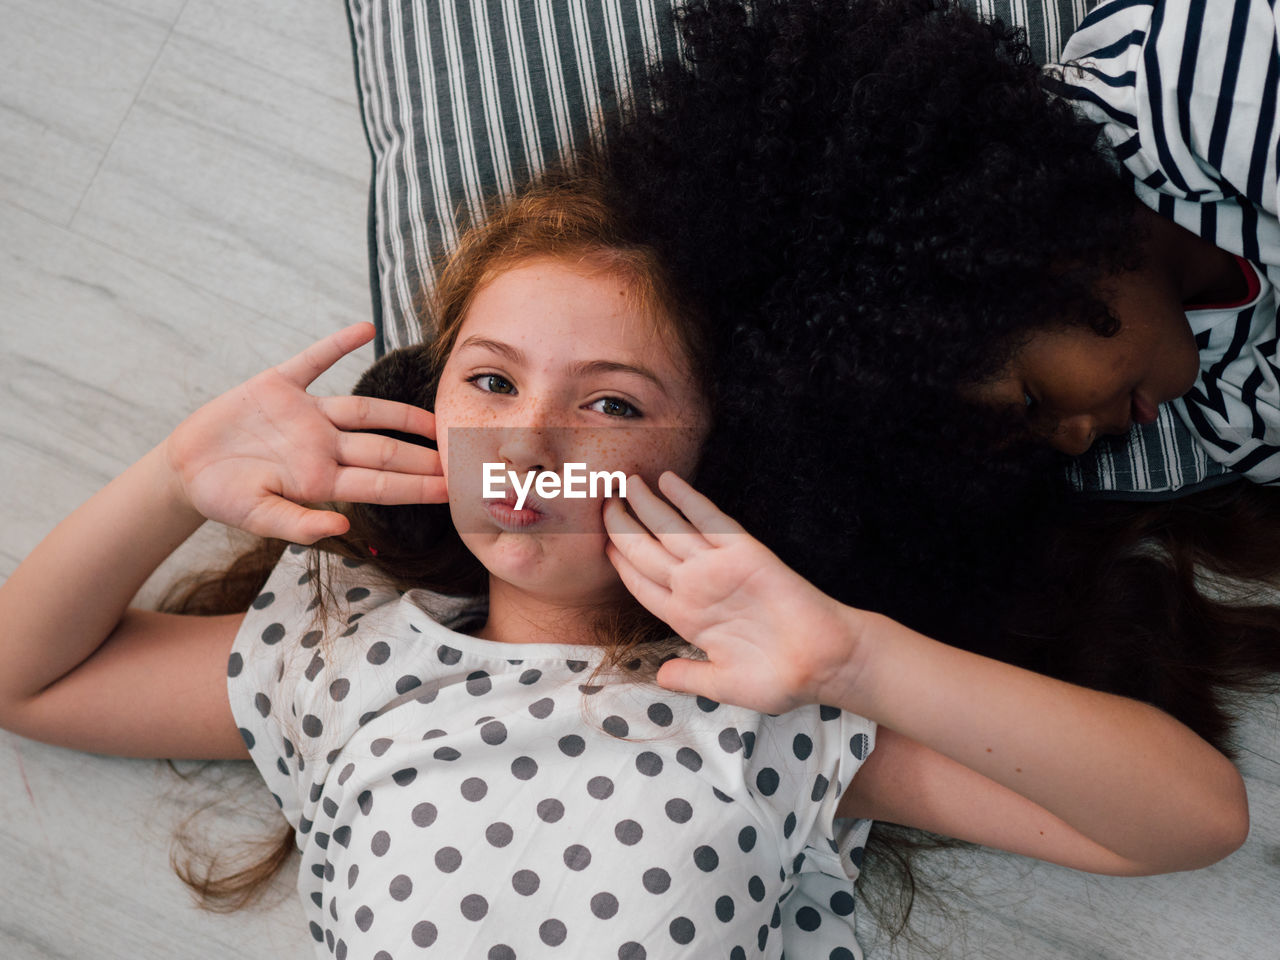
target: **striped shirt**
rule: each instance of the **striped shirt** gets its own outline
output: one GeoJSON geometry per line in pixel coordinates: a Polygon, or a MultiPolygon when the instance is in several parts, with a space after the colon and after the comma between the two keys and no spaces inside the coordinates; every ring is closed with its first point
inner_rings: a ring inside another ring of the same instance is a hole
{"type": "Polygon", "coordinates": [[[1049,66],[1050,90],[1074,101],[1079,112],[1103,125],[1103,134],[1132,179],[1136,196],[1158,213],[1255,265],[1261,281],[1259,293],[1245,304],[1187,313],[1202,359],[1199,377],[1188,394],[1166,406],[1157,424],[1135,428],[1125,444],[1104,446],[1079,461],[1072,478],[1083,489],[1177,489],[1227,469],[1259,483],[1280,483],[1280,352],[1277,348],[1275,283],[1280,282],[1280,222],[1277,218],[1278,85],[1280,81],[1277,14],[1265,0],[1112,0],[1087,15],[1061,52],[1062,66],[1049,66]],[[1212,462],[1163,455],[1175,452],[1188,429],[1212,462]],[[1160,477],[1145,468],[1153,453],[1169,468],[1160,477]]]}

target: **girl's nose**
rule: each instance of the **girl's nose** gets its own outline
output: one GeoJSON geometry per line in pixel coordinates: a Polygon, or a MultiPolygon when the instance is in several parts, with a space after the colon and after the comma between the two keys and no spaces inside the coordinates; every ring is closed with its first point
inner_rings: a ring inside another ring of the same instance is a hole
{"type": "Polygon", "coordinates": [[[499,457],[507,464],[508,468],[519,473],[538,472],[557,468],[551,434],[554,428],[531,426],[514,426],[501,429],[497,452],[499,457]]]}
{"type": "Polygon", "coordinates": [[[1071,456],[1083,455],[1093,445],[1098,433],[1098,422],[1092,414],[1082,414],[1065,418],[1059,421],[1056,427],[1048,438],[1050,445],[1061,452],[1071,456]]]}

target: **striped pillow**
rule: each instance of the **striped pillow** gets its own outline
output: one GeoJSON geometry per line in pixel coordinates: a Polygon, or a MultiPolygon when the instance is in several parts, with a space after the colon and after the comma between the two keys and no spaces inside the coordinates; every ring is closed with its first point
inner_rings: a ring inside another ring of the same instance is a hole
{"type": "MultiPolygon", "coordinates": [[[[347,0],[362,117],[373,160],[368,236],[377,353],[422,341],[416,306],[434,282],[436,267],[455,245],[460,225],[483,214],[488,197],[504,196],[592,135],[604,110],[620,110],[634,90],[640,90],[648,64],[680,54],[673,18],[674,0],[347,0]]],[[[1176,417],[1164,417],[1156,424],[1137,430],[1129,442],[1098,446],[1080,461],[1075,478],[1079,488],[1129,496],[1152,490],[1185,492],[1220,471],[1176,417]]],[[[1096,0],[961,0],[980,14],[1024,27],[1036,60],[1049,63],[1096,0]]]]}

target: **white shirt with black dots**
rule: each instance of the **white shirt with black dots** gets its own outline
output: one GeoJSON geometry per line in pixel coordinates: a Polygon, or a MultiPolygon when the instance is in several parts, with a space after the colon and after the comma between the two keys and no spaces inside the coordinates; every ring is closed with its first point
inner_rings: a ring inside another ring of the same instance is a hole
{"type": "Polygon", "coordinates": [[[356,564],[338,564],[343,612],[337,628],[315,622],[306,550],[291,546],[246,616],[229,658],[229,701],[251,755],[296,836],[303,858],[298,883],[318,956],[371,960],[425,957],[476,958],[582,957],[656,960],[671,957],[782,957],[790,931],[803,938],[805,957],[860,958],[852,933],[851,863],[857,862],[871,822],[856,820],[837,846],[833,817],[841,793],[875,744],[875,723],[838,709],[814,706],[774,717],[625,680],[592,677],[601,653],[583,645],[493,643],[452,630],[483,614],[483,606],[414,589],[402,595],[356,564]]]}

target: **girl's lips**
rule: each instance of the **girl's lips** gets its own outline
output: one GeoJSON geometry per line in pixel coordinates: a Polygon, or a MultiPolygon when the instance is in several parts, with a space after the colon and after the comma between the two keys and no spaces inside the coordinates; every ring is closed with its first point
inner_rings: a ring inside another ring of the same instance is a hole
{"type": "Polygon", "coordinates": [[[522,509],[518,510],[514,509],[514,496],[510,504],[504,501],[494,500],[485,501],[485,508],[490,517],[500,526],[509,530],[520,530],[525,529],[537,523],[545,518],[545,514],[536,509],[532,509],[528,504],[522,509]]]}
{"type": "Polygon", "coordinates": [[[1158,417],[1158,408],[1152,403],[1135,390],[1132,394],[1131,406],[1133,421],[1140,424],[1153,423],[1158,417]]]}

